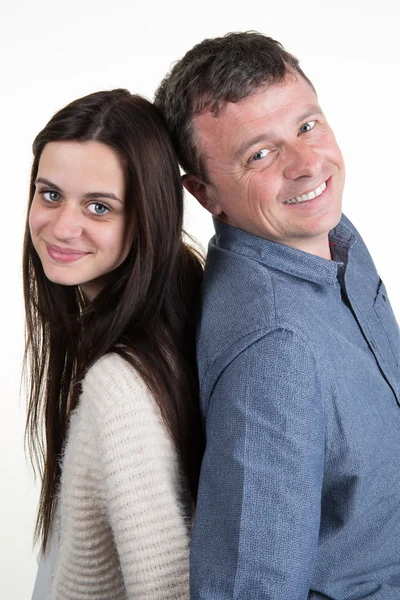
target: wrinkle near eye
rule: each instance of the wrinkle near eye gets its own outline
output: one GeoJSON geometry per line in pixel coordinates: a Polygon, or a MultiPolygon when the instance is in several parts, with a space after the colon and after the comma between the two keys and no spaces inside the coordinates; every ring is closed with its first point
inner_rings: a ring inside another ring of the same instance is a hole
{"type": "Polygon", "coordinates": [[[251,160],[254,161],[262,160],[264,158],[268,155],[270,151],[268,149],[264,148],[262,149],[261,149],[254,154],[252,156],[251,160]]]}

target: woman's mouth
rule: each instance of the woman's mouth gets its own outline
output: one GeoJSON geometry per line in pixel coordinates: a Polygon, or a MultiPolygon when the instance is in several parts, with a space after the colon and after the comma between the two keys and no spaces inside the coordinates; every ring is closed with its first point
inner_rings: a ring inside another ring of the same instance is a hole
{"type": "Polygon", "coordinates": [[[80,259],[90,253],[73,249],[66,248],[62,248],[45,243],[46,245],[47,252],[52,259],[57,262],[62,263],[68,263],[73,262],[80,259]]]}

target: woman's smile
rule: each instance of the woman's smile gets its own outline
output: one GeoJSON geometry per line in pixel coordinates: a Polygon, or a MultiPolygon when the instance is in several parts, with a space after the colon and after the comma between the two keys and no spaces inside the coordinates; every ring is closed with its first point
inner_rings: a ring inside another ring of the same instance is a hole
{"type": "Polygon", "coordinates": [[[49,244],[45,241],[46,248],[50,258],[59,263],[68,263],[76,261],[92,253],[66,248],[62,248],[49,244]]]}

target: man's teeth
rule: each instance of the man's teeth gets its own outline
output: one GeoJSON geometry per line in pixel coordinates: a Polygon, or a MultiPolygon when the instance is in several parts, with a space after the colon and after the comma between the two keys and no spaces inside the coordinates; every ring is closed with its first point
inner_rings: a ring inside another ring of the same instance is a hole
{"type": "Polygon", "coordinates": [[[297,196],[284,202],[284,204],[293,204],[302,203],[317,197],[322,194],[322,193],[326,188],[326,182],[323,182],[320,186],[313,191],[312,191],[307,194],[303,194],[299,196],[297,196]]]}

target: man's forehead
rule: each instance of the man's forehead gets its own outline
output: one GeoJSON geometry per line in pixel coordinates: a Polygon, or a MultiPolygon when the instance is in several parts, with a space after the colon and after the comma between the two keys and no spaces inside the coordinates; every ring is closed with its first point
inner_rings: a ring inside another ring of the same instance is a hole
{"type": "Polygon", "coordinates": [[[217,113],[207,109],[193,117],[194,132],[198,141],[210,138],[215,139],[216,135],[220,135],[226,132],[233,136],[240,134],[235,127],[257,127],[259,121],[266,121],[273,127],[275,123],[280,125],[284,119],[299,121],[311,114],[322,112],[315,93],[313,89],[304,78],[299,75],[288,74],[284,80],[270,84],[266,84],[259,87],[250,94],[238,102],[222,101],[217,113]]]}

